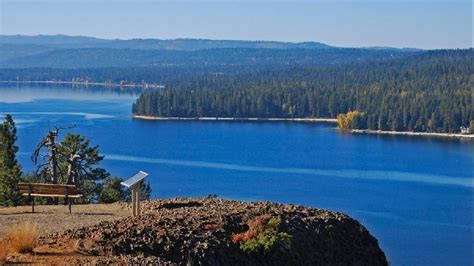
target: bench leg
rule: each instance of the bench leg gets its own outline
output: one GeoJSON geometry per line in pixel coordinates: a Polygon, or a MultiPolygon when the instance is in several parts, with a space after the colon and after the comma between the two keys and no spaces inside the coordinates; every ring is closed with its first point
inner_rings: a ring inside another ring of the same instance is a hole
{"type": "Polygon", "coordinates": [[[71,208],[72,202],[71,201],[73,200],[69,199],[68,198],[69,208],[69,212],[71,215],[71,208]]]}
{"type": "Polygon", "coordinates": [[[31,198],[32,206],[32,213],[36,212],[34,210],[35,203],[34,200],[34,197],[31,198]]]}

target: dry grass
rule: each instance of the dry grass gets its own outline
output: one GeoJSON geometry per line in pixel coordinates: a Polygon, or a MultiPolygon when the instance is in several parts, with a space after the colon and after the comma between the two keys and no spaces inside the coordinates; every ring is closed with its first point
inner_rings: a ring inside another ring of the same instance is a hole
{"type": "Polygon", "coordinates": [[[20,253],[31,252],[37,243],[38,235],[38,226],[30,221],[26,221],[12,226],[7,230],[6,237],[8,245],[11,251],[20,253]]]}
{"type": "Polygon", "coordinates": [[[8,246],[6,242],[0,242],[0,265],[3,265],[6,261],[6,259],[10,251],[10,247],[8,246]]]}

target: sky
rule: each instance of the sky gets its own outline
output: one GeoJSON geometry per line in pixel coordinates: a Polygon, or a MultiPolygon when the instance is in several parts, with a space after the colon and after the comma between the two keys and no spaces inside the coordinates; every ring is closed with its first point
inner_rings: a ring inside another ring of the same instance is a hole
{"type": "Polygon", "coordinates": [[[188,0],[96,0],[0,0],[0,34],[22,34],[26,35],[51,34],[82,35],[109,39],[154,38],[162,39],[191,38],[245,40],[269,40],[299,42],[306,41],[315,41],[342,47],[370,47],[375,46],[408,47],[429,49],[473,47],[473,8],[471,0],[276,0],[222,0],[218,1],[188,0]]]}

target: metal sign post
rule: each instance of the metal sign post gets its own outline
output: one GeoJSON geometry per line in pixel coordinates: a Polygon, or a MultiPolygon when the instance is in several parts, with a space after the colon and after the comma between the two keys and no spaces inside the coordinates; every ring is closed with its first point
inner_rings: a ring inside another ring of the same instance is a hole
{"type": "Polygon", "coordinates": [[[123,182],[120,183],[124,186],[125,186],[131,190],[132,200],[132,204],[133,216],[136,216],[140,214],[140,199],[141,189],[140,185],[141,183],[149,174],[142,171],[139,171],[139,172],[127,180],[123,182]]]}

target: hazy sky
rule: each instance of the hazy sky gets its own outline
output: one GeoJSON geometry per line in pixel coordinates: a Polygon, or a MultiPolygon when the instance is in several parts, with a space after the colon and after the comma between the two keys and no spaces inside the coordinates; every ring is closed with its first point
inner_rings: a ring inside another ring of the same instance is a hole
{"type": "Polygon", "coordinates": [[[261,40],[298,41],[317,41],[333,45],[354,47],[369,46],[414,47],[423,48],[459,48],[472,47],[473,39],[472,18],[473,8],[470,0],[291,0],[272,1],[268,0],[223,0],[219,1],[149,0],[120,1],[116,0],[0,0],[0,34],[59,34],[92,36],[104,38],[159,38],[164,39],[184,37],[193,38],[261,40]]]}

